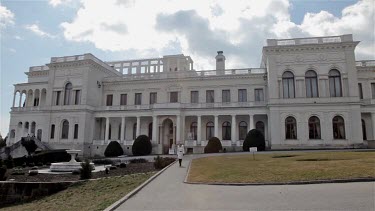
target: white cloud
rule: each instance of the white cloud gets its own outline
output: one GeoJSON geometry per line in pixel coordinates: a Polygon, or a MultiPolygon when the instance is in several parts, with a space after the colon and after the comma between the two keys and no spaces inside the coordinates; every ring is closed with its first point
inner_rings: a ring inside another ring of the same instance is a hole
{"type": "Polygon", "coordinates": [[[12,54],[16,53],[16,50],[14,48],[9,48],[9,50],[8,48],[9,52],[14,53],[12,54]]]}
{"type": "Polygon", "coordinates": [[[24,27],[37,35],[42,37],[46,37],[53,38],[54,36],[48,33],[41,30],[37,24],[30,24],[32,25],[27,25],[24,27]]]}
{"type": "Polygon", "coordinates": [[[49,0],[48,2],[51,6],[55,7],[66,4],[70,3],[72,0],[49,0]]]}
{"type": "Polygon", "coordinates": [[[2,29],[6,27],[8,25],[13,25],[14,23],[14,14],[4,6],[0,5],[0,29],[2,29]]]}
{"type": "Polygon", "coordinates": [[[303,22],[299,25],[292,22],[289,11],[291,6],[288,0],[265,0],[259,1],[239,0],[234,3],[226,0],[209,1],[193,0],[188,1],[170,0],[151,1],[143,0],[81,0],[80,8],[72,21],[61,24],[66,39],[71,41],[92,43],[99,49],[110,51],[131,51],[140,57],[156,56],[170,53],[170,49],[181,49],[182,53],[193,57],[196,69],[213,68],[214,58],[217,50],[223,50],[227,58],[227,67],[232,68],[247,66],[258,66],[260,61],[261,49],[267,38],[283,38],[309,36],[334,35],[352,33],[356,39],[362,41],[357,52],[364,57],[374,55],[374,34],[374,2],[370,0],[361,1],[343,10],[341,18],[324,11],[316,14],[309,13],[305,15],[303,22]]]}
{"type": "Polygon", "coordinates": [[[19,40],[25,40],[20,36],[17,35],[13,37],[16,39],[19,40]]]}

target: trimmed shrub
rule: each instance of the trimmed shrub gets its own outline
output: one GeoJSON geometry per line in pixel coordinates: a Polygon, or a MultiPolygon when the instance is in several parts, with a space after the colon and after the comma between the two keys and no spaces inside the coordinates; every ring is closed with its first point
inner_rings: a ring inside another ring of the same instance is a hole
{"type": "Polygon", "coordinates": [[[124,154],[123,150],[120,144],[116,141],[112,141],[108,144],[107,148],[106,148],[104,153],[105,157],[115,157],[120,156],[124,154]]]}
{"type": "Polygon", "coordinates": [[[81,180],[86,179],[90,179],[92,176],[92,169],[93,171],[91,164],[90,166],[90,161],[86,159],[85,161],[81,163],[82,170],[81,168],[80,173],[80,178],[81,180]]]}
{"type": "Polygon", "coordinates": [[[12,169],[14,166],[14,161],[12,157],[10,155],[7,160],[4,161],[6,162],[4,162],[7,168],[8,169],[12,169]]]}
{"type": "Polygon", "coordinates": [[[244,141],[243,146],[243,151],[249,151],[249,148],[252,147],[257,147],[257,150],[260,151],[264,151],[265,149],[265,139],[263,135],[259,130],[253,129],[249,131],[244,141]]]}
{"type": "Polygon", "coordinates": [[[132,152],[134,156],[142,156],[151,154],[152,149],[152,145],[149,137],[145,135],[141,135],[137,137],[133,144],[132,148],[132,152]]]}
{"type": "Polygon", "coordinates": [[[221,151],[222,149],[222,145],[220,141],[217,137],[211,137],[208,142],[205,148],[204,149],[204,153],[217,153],[221,151]]]}
{"type": "Polygon", "coordinates": [[[76,169],[72,171],[72,175],[80,175],[80,170],[76,169]]]}
{"type": "Polygon", "coordinates": [[[29,176],[33,176],[38,175],[38,170],[30,170],[28,174],[29,176]]]}
{"type": "Polygon", "coordinates": [[[126,166],[126,163],[120,163],[119,167],[122,168],[126,168],[127,164],[126,166]]]}
{"type": "Polygon", "coordinates": [[[27,151],[30,156],[32,152],[33,154],[37,148],[38,148],[33,139],[28,140],[24,138],[21,138],[21,144],[27,151]]]}
{"type": "Polygon", "coordinates": [[[118,168],[115,166],[110,166],[109,169],[112,170],[116,170],[118,168]]]}
{"type": "Polygon", "coordinates": [[[158,156],[154,158],[154,165],[155,169],[162,169],[174,162],[177,159],[170,157],[164,157],[166,158],[160,157],[158,154],[158,156]]]}
{"type": "Polygon", "coordinates": [[[148,161],[147,160],[142,158],[137,158],[139,159],[132,159],[128,162],[133,163],[147,163],[148,161]]]}
{"type": "Polygon", "coordinates": [[[12,175],[25,175],[25,171],[24,173],[23,169],[19,168],[14,168],[11,174],[12,175]]]}

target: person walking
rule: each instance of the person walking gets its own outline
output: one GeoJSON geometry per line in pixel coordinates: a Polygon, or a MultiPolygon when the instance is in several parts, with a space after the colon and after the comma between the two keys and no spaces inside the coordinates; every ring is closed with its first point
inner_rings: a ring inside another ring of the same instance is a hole
{"type": "Polygon", "coordinates": [[[177,155],[179,162],[179,166],[181,167],[183,155],[184,155],[184,148],[182,144],[180,144],[177,149],[177,155]]]}

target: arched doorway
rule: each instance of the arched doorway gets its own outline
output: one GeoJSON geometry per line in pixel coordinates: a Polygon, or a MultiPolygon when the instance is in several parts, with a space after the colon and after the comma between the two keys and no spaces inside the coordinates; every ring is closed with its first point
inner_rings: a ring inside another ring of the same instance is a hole
{"type": "Polygon", "coordinates": [[[164,120],[162,126],[162,137],[163,143],[162,141],[163,154],[169,154],[169,150],[173,148],[174,147],[175,139],[175,131],[173,123],[171,119],[168,118],[164,120]]]}

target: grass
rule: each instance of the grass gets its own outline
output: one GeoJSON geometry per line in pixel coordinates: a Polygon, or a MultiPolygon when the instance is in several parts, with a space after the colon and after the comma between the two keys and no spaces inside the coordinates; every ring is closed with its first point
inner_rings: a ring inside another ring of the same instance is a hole
{"type": "Polygon", "coordinates": [[[156,172],[146,173],[136,174],[119,177],[104,178],[99,180],[87,181],[80,184],[76,184],[62,191],[47,197],[27,203],[3,208],[3,210],[44,210],[51,210],[55,211],[62,210],[78,210],[82,211],[87,210],[103,210],[121,198],[141,184],[153,175],[156,172]]]}
{"type": "Polygon", "coordinates": [[[375,152],[319,152],[297,153],[286,154],[257,154],[254,161],[252,154],[243,155],[217,156],[201,158],[193,160],[188,177],[188,182],[233,183],[252,183],[275,182],[306,181],[314,180],[331,179],[366,178],[375,178],[375,152]]]}

